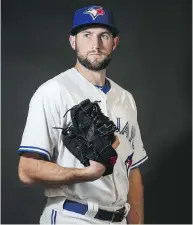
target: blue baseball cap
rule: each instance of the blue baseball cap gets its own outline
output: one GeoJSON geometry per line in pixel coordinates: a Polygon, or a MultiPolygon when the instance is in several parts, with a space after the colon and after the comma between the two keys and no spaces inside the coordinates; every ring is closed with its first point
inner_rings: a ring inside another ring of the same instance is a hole
{"type": "Polygon", "coordinates": [[[117,36],[119,32],[120,31],[116,28],[114,18],[113,13],[107,9],[101,6],[91,5],[93,6],[89,6],[81,8],[74,12],[73,25],[71,30],[71,34],[73,35],[77,34],[80,29],[86,27],[90,25],[99,25],[103,27],[105,27],[110,30],[110,32],[114,35],[112,36],[117,36]]]}

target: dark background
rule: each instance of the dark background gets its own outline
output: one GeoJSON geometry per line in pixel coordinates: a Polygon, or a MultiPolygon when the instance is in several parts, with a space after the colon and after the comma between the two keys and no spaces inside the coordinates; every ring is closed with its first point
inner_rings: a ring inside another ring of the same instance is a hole
{"type": "Polygon", "coordinates": [[[25,187],[19,182],[17,173],[18,159],[16,151],[20,143],[27,115],[29,100],[34,92],[40,84],[74,65],[76,59],[74,53],[71,49],[68,40],[68,33],[71,27],[73,14],[76,9],[85,5],[95,4],[110,8],[114,13],[118,27],[121,31],[120,36],[120,44],[114,55],[113,60],[109,68],[108,76],[133,94],[138,108],[138,118],[144,143],[149,159],[141,168],[144,176],[145,192],[145,223],[176,223],[187,223],[192,224],[192,133],[191,129],[192,121],[191,75],[192,67],[192,32],[191,1],[168,0],[158,1],[127,0],[111,1],[83,1],[73,0],[69,1],[59,0],[2,0],[2,63],[2,161],[2,187],[1,191],[2,203],[1,223],[20,224],[38,223],[44,204],[43,189],[25,187]]]}

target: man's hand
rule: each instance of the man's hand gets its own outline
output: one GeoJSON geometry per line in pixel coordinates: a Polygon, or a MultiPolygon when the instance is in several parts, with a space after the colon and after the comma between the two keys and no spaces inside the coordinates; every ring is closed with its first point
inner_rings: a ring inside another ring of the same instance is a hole
{"type": "Polygon", "coordinates": [[[118,137],[119,136],[115,135],[115,140],[113,144],[112,145],[113,148],[115,149],[119,146],[120,142],[118,137]]]}

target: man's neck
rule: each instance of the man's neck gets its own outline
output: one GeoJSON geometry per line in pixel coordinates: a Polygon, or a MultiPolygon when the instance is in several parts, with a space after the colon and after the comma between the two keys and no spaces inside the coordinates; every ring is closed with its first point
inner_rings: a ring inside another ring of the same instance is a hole
{"type": "Polygon", "coordinates": [[[103,86],[105,85],[106,69],[99,71],[93,71],[89,70],[83,66],[78,62],[77,62],[75,66],[76,70],[90,82],[94,85],[103,86]]]}

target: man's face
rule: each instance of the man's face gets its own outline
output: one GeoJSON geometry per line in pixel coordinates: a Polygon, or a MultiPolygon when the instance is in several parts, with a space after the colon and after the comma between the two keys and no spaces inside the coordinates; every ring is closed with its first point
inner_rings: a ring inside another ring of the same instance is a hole
{"type": "Polygon", "coordinates": [[[115,48],[115,46],[117,43],[117,36],[115,39],[109,30],[105,28],[101,28],[95,27],[96,28],[91,28],[85,29],[81,31],[74,37],[75,39],[75,46],[74,48],[77,54],[77,58],[80,63],[81,64],[85,67],[90,70],[97,71],[104,69],[108,66],[110,62],[112,57],[112,53],[115,48]]]}

